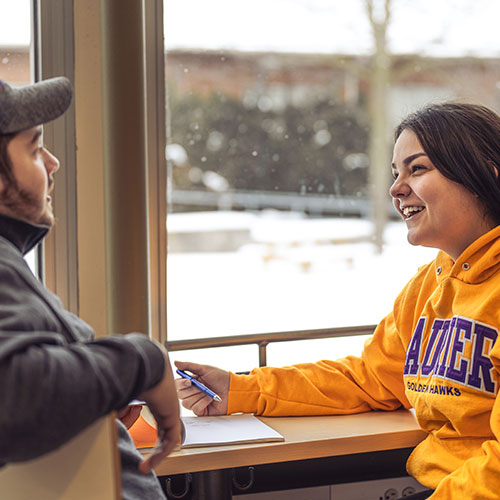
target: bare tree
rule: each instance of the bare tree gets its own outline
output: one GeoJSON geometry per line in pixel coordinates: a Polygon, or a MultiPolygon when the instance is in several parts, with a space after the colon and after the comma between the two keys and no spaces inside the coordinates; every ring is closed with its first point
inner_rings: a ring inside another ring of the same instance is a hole
{"type": "Polygon", "coordinates": [[[372,207],[372,215],[374,228],[373,235],[376,251],[381,253],[383,245],[383,235],[388,217],[388,196],[387,192],[389,184],[390,163],[388,134],[387,111],[388,89],[390,80],[391,58],[387,46],[387,33],[390,20],[392,0],[381,0],[383,4],[374,0],[365,0],[366,10],[373,34],[374,46],[374,52],[371,62],[371,70],[369,71],[370,95],[369,109],[371,126],[369,144],[369,151],[370,165],[369,176],[372,207]]]}

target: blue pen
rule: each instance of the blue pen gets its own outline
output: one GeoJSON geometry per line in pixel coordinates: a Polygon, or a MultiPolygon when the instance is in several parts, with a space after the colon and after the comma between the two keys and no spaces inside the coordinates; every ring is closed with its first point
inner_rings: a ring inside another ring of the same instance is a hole
{"type": "Polygon", "coordinates": [[[222,399],[215,393],[203,384],[193,377],[185,372],[181,370],[177,369],[176,372],[182,377],[190,380],[196,387],[216,401],[221,402],[222,402],[222,399]]]}

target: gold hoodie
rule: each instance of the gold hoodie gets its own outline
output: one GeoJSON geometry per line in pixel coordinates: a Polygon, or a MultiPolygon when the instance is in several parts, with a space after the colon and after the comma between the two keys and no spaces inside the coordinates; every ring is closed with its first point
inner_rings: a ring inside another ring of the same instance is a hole
{"type": "Polygon", "coordinates": [[[445,252],[439,252],[435,260],[421,268],[399,295],[392,311],[378,326],[373,335],[365,344],[361,357],[351,356],[334,361],[322,361],[279,368],[264,367],[253,370],[250,375],[231,374],[228,413],[243,411],[267,416],[349,414],[373,410],[394,410],[400,407],[414,408],[418,422],[429,435],[415,449],[408,460],[407,471],[424,485],[436,490],[431,499],[500,499],[500,404],[497,400],[500,364],[500,343],[495,344],[500,323],[500,225],[471,244],[454,263],[445,252]]]}

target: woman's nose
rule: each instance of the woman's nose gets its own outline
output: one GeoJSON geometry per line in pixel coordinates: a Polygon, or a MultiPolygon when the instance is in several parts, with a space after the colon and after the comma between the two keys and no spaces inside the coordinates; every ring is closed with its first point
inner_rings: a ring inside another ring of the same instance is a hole
{"type": "Polygon", "coordinates": [[[410,187],[408,185],[400,175],[394,181],[389,190],[390,196],[393,198],[398,198],[403,197],[408,195],[410,191],[410,187]]]}

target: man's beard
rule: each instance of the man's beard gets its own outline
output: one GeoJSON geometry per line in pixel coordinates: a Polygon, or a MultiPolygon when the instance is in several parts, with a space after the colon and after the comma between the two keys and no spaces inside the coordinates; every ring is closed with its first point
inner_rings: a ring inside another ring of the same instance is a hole
{"type": "MultiPolygon", "coordinates": [[[[0,204],[8,210],[10,216],[35,224],[43,225],[52,227],[54,223],[54,217],[51,211],[45,207],[45,199],[39,199],[30,192],[21,188],[16,182],[8,184],[0,194],[0,204]]],[[[53,177],[49,178],[49,192],[53,182],[53,177]]]]}

